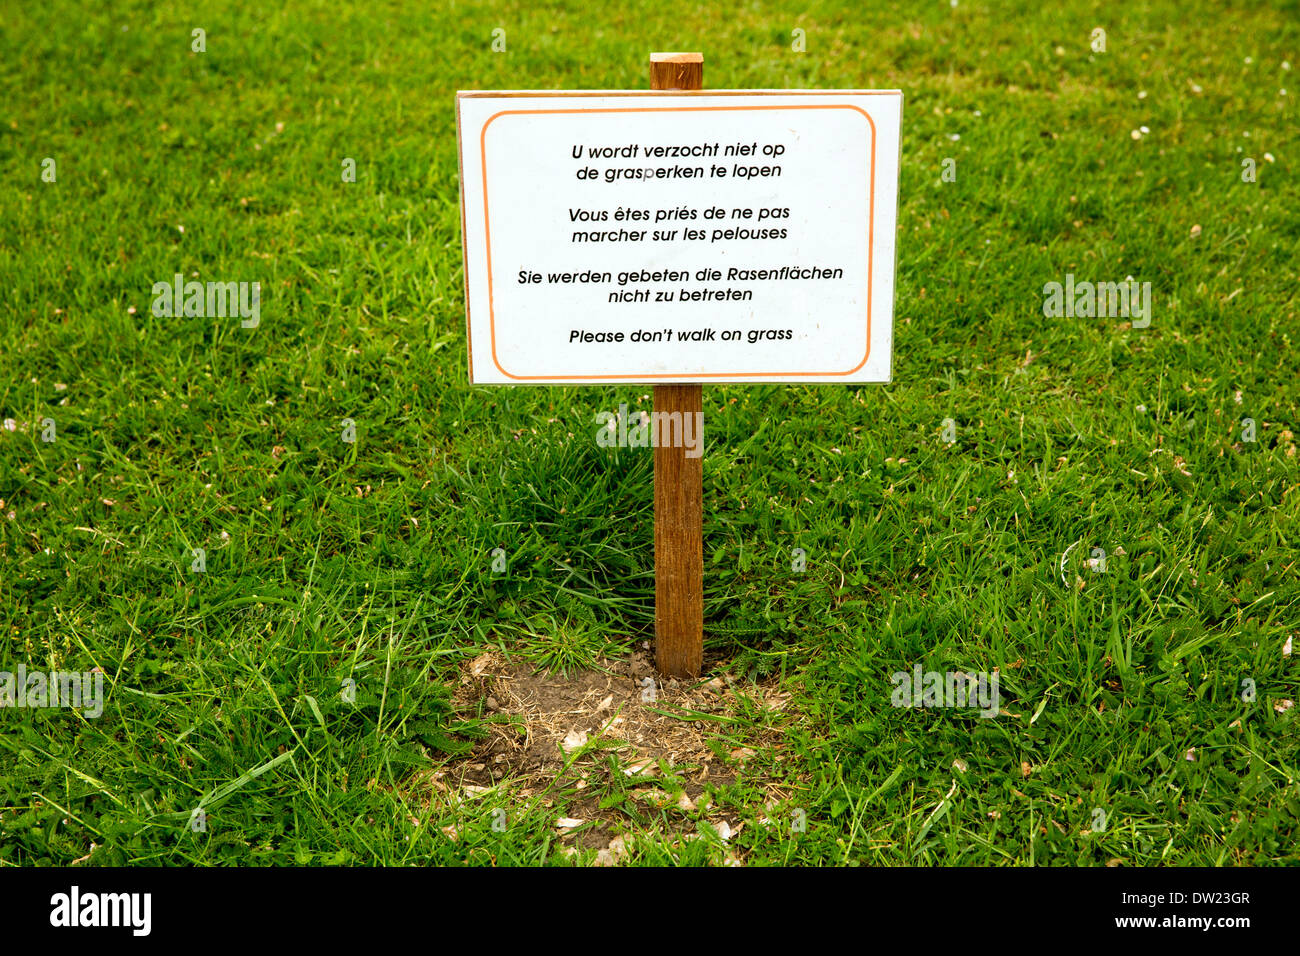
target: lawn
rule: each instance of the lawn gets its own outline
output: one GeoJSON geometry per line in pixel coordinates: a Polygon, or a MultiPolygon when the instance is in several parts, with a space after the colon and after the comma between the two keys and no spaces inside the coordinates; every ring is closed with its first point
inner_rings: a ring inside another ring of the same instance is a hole
{"type": "Polygon", "coordinates": [[[1261,865],[1300,863],[1300,661],[1290,650],[1300,631],[1297,305],[1300,4],[1252,3],[1221,17],[1166,0],[1137,5],[937,2],[677,6],[640,2],[550,10],[510,3],[84,4],[9,4],[0,35],[0,671],[104,671],[104,710],[0,709],[0,865],[238,864],[1261,865]],[[598,411],[650,408],[650,387],[496,388],[468,386],[454,104],[458,89],[645,89],[651,50],[702,50],[706,88],[900,89],[905,93],[892,385],[705,386],[705,675],[645,695],[655,622],[651,451],[597,446],[598,411]],[[196,280],[261,283],[260,320],[154,315],[154,283],[196,280]],[[1046,282],[1150,282],[1152,320],[1044,316],[1046,282]],[[894,707],[894,673],[997,674],[998,710],[894,707]]]}

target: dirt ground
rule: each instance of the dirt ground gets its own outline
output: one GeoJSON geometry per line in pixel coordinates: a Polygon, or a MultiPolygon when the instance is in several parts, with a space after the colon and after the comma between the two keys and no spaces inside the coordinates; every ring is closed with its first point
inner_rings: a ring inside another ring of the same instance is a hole
{"type": "MultiPolygon", "coordinates": [[[[514,800],[557,810],[556,828],[563,853],[595,848],[598,865],[616,863],[625,853],[623,833],[640,829],[625,808],[600,806],[612,789],[624,792],[636,808],[652,815],[658,835],[687,840],[697,836],[697,820],[709,823],[725,843],[745,824],[713,810],[710,789],[735,783],[743,774],[747,785],[759,785],[768,795],[765,805],[772,808],[789,798],[789,788],[764,778],[763,769],[781,761],[780,725],[790,718],[789,695],[778,690],[775,683],[738,682],[728,673],[698,681],[659,680],[647,647],[624,660],[602,660],[597,668],[567,675],[534,670],[531,665],[511,662],[495,650],[464,663],[455,703],[465,716],[497,716],[490,733],[469,755],[449,761],[427,775],[433,798],[455,803],[475,799],[495,788],[508,787],[514,800]]],[[[742,862],[729,851],[728,863],[742,862]]],[[[455,839],[455,826],[443,831],[455,839]]]]}

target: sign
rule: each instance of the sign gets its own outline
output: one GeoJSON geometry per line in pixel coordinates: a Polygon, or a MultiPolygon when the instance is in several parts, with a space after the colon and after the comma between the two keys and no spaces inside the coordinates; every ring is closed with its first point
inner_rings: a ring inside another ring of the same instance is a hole
{"type": "Polygon", "coordinates": [[[896,214],[902,98],[900,91],[711,91],[691,93],[570,92],[461,92],[457,100],[471,382],[485,384],[593,384],[701,382],[887,382],[891,374],[896,214]]]}

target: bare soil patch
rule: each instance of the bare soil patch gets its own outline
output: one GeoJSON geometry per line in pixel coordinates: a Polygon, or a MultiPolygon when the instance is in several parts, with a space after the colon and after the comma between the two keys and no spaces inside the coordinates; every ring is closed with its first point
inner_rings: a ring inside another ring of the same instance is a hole
{"type": "Polygon", "coordinates": [[[475,798],[494,788],[509,787],[512,798],[557,811],[557,831],[566,850],[596,848],[600,864],[616,862],[625,852],[621,834],[637,828],[627,806],[602,807],[600,795],[624,790],[632,806],[653,816],[655,828],[669,837],[694,838],[698,819],[709,823],[725,841],[744,824],[712,812],[710,788],[736,783],[740,777],[767,790],[772,805],[787,798],[789,788],[763,778],[763,769],[781,760],[780,726],[790,719],[788,695],[774,682],[738,682],[726,673],[698,681],[660,680],[645,650],[625,659],[600,661],[598,668],[567,675],[536,670],[529,664],[509,661],[497,651],[488,651],[463,665],[455,703],[465,716],[497,715],[489,736],[468,755],[447,762],[426,777],[434,790],[454,803],[475,798]]]}

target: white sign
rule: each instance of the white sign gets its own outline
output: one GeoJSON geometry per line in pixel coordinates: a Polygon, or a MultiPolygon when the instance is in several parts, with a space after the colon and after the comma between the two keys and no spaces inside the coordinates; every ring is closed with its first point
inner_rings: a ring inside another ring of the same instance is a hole
{"type": "Polygon", "coordinates": [[[698,93],[458,93],[461,188],[471,382],[499,384],[589,384],[691,382],[881,382],[890,380],[897,196],[902,102],[901,92],[712,92],[698,93]]]}

